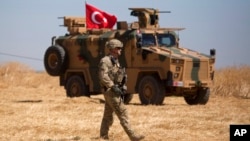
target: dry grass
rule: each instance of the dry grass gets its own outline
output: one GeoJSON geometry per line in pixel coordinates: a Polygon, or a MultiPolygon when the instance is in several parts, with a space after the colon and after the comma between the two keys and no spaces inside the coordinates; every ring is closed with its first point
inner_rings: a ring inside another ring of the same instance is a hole
{"type": "MultiPolygon", "coordinates": [[[[64,88],[58,86],[58,78],[48,76],[45,72],[37,73],[25,66],[17,63],[8,63],[0,66],[0,141],[24,141],[28,140],[43,141],[72,141],[76,140],[85,141],[99,141],[99,130],[104,107],[102,95],[93,96],[90,98],[83,97],[79,98],[67,98],[64,88]]],[[[249,99],[243,99],[238,97],[249,96],[250,68],[245,65],[240,67],[232,67],[219,70],[216,73],[216,77],[213,92],[207,105],[199,106],[188,106],[181,97],[166,97],[163,106],[141,106],[137,95],[135,95],[130,105],[127,105],[131,122],[134,128],[141,133],[146,135],[145,141],[185,140],[219,140],[229,140],[229,124],[250,124],[250,104],[249,99]]],[[[110,131],[111,140],[128,140],[127,136],[120,125],[117,117],[110,131]]]]}
{"type": "Polygon", "coordinates": [[[250,66],[234,66],[232,67],[224,68],[216,71],[215,76],[214,86],[212,90],[213,90],[212,93],[223,96],[233,96],[243,98],[250,98],[250,66]]]}

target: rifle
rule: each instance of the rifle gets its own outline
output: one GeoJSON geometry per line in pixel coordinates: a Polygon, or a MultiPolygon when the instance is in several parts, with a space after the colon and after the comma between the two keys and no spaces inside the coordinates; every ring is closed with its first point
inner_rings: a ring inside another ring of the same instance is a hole
{"type": "MultiPolygon", "coordinates": [[[[120,93],[121,97],[122,100],[122,96],[126,94],[127,88],[126,84],[127,80],[127,75],[125,69],[126,68],[123,68],[119,67],[119,68],[116,75],[114,82],[115,82],[115,88],[114,86],[113,91],[117,91],[117,93],[120,93]]],[[[113,57],[110,58],[113,65],[117,64],[116,63],[113,57]]]]}
{"type": "Polygon", "coordinates": [[[125,69],[126,68],[120,68],[118,72],[117,80],[116,81],[118,85],[118,86],[122,92],[122,95],[126,94],[127,90],[126,81],[127,83],[127,75],[125,69]]]}
{"type": "Polygon", "coordinates": [[[116,83],[117,84],[119,89],[120,89],[121,93],[120,98],[122,99],[120,100],[124,102],[124,97],[127,92],[127,88],[126,84],[127,80],[127,75],[125,69],[126,68],[120,68],[118,72],[116,83]]]}

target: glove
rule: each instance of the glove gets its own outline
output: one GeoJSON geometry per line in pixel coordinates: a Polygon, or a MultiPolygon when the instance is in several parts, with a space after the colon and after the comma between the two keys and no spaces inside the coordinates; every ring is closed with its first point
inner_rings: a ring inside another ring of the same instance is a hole
{"type": "Polygon", "coordinates": [[[112,91],[117,94],[122,95],[122,91],[121,90],[118,86],[119,85],[113,85],[111,88],[112,91]]]}
{"type": "Polygon", "coordinates": [[[126,94],[127,92],[127,86],[125,85],[123,85],[121,89],[122,89],[123,94],[126,94]]]}

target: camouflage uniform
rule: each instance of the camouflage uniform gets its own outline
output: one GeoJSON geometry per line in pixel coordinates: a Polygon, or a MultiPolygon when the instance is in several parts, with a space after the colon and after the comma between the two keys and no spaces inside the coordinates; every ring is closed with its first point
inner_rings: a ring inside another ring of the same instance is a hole
{"type": "Polygon", "coordinates": [[[121,94],[122,93],[116,92],[111,88],[116,84],[115,80],[119,71],[120,65],[118,61],[118,59],[114,59],[113,56],[109,55],[101,59],[99,66],[99,76],[101,84],[105,89],[104,95],[105,101],[105,106],[104,113],[101,125],[100,134],[101,138],[108,139],[108,134],[109,128],[113,123],[113,114],[115,113],[118,117],[123,128],[128,135],[131,140],[138,140],[138,141],[144,138],[143,136],[136,136],[134,132],[131,128],[128,118],[127,110],[124,105],[120,98],[121,94]]]}

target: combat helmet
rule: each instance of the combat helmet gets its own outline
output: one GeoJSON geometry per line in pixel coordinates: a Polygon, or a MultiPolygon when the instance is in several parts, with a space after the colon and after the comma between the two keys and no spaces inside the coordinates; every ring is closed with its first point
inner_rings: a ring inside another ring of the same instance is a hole
{"type": "Polygon", "coordinates": [[[107,48],[112,49],[117,47],[122,48],[123,47],[123,43],[120,41],[116,39],[112,39],[108,41],[107,41],[105,45],[107,48]]]}

